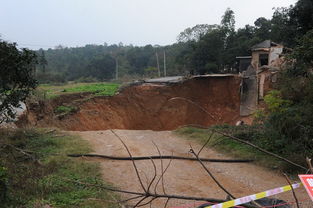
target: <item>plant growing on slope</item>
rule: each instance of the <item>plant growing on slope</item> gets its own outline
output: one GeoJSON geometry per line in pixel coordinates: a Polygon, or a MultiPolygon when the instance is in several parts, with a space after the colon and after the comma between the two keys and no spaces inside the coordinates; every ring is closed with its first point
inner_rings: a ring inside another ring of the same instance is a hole
{"type": "Polygon", "coordinates": [[[36,54],[30,50],[26,49],[18,50],[15,43],[8,43],[4,41],[0,40],[0,115],[0,123],[7,121],[15,117],[15,113],[14,108],[20,107],[20,102],[25,100],[29,94],[31,90],[35,88],[37,83],[33,76],[36,62],[36,54]]]}

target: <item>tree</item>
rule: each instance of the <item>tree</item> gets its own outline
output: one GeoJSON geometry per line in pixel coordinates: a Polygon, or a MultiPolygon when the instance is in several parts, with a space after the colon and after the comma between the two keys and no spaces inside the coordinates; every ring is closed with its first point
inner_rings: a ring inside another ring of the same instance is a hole
{"type": "Polygon", "coordinates": [[[301,75],[306,77],[308,76],[312,77],[313,61],[313,29],[309,31],[302,37],[302,38],[297,41],[297,45],[294,49],[291,55],[292,60],[293,64],[291,68],[290,67],[290,72],[292,72],[292,75],[301,75]]]}
{"type": "Polygon", "coordinates": [[[271,39],[277,42],[281,42],[285,45],[292,48],[296,46],[298,42],[295,40],[301,39],[303,35],[313,28],[313,0],[298,0],[296,4],[288,8],[284,7],[276,9],[273,15],[271,22],[272,24],[271,39]]]}
{"type": "Polygon", "coordinates": [[[179,42],[197,41],[206,34],[213,30],[218,28],[218,25],[214,24],[215,25],[201,24],[197,24],[197,25],[191,28],[190,27],[185,29],[185,30],[178,35],[177,40],[179,42]]]}
{"type": "Polygon", "coordinates": [[[207,34],[196,43],[195,42],[194,49],[192,55],[191,61],[192,65],[195,69],[197,74],[214,73],[216,73],[220,71],[223,64],[223,58],[224,42],[223,38],[224,36],[224,32],[220,30],[215,30],[207,34]]]}
{"type": "Polygon", "coordinates": [[[271,20],[269,20],[263,17],[260,17],[254,22],[255,26],[255,36],[259,38],[262,41],[270,39],[271,35],[271,20]]]}
{"type": "Polygon", "coordinates": [[[111,79],[114,77],[115,73],[115,68],[116,66],[115,59],[111,56],[107,54],[101,57],[97,57],[92,60],[89,66],[89,70],[88,74],[96,78],[98,78],[102,80],[106,80],[111,79]]]}
{"type": "Polygon", "coordinates": [[[38,63],[43,73],[45,73],[46,66],[48,63],[45,57],[45,53],[43,49],[41,48],[39,51],[38,63]]]}
{"type": "Polygon", "coordinates": [[[0,119],[0,123],[11,119],[15,117],[14,108],[20,107],[20,102],[25,100],[29,94],[31,90],[35,88],[37,83],[33,76],[34,74],[35,65],[37,62],[36,55],[34,52],[27,49],[18,50],[15,43],[10,43],[0,40],[0,68],[1,66],[0,75],[0,113],[1,117],[0,119]]]}
{"type": "Polygon", "coordinates": [[[276,8],[272,17],[271,22],[272,26],[271,27],[271,39],[275,42],[281,43],[286,46],[289,47],[293,47],[295,43],[295,35],[297,32],[296,27],[295,25],[291,23],[290,16],[290,12],[292,8],[292,7],[286,8],[288,7],[283,7],[279,8],[276,8]]]}
{"type": "Polygon", "coordinates": [[[291,10],[289,15],[290,15],[291,22],[296,26],[299,33],[301,35],[305,34],[306,32],[312,29],[313,29],[313,1],[311,0],[299,0],[291,10]]]}
{"type": "Polygon", "coordinates": [[[233,67],[236,62],[236,56],[247,56],[251,54],[250,48],[255,44],[262,41],[257,37],[255,35],[255,27],[248,25],[247,25],[243,28],[241,28],[237,30],[234,34],[228,37],[227,46],[224,52],[223,57],[224,62],[227,67],[233,67]]]}
{"type": "Polygon", "coordinates": [[[232,10],[229,8],[227,8],[227,9],[222,17],[221,24],[221,28],[225,34],[226,37],[235,32],[235,18],[233,10],[232,10]]]}

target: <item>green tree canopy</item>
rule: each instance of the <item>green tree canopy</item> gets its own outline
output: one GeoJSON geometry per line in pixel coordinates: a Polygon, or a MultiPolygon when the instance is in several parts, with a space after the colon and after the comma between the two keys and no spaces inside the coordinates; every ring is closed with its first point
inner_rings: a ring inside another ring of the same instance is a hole
{"type": "Polygon", "coordinates": [[[89,66],[88,75],[90,74],[91,76],[99,78],[101,80],[108,80],[113,78],[115,73],[115,68],[116,64],[115,59],[111,56],[107,54],[103,56],[94,58],[91,62],[89,66]]]}
{"type": "Polygon", "coordinates": [[[27,49],[18,50],[15,43],[10,43],[0,40],[0,116],[1,114],[0,123],[6,121],[15,117],[14,108],[20,106],[20,102],[25,100],[28,95],[29,95],[30,91],[36,87],[36,81],[33,76],[34,71],[36,62],[36,55],[34,52],[27,49]]]}
{"type": "Polygon", "coordinates": [[[212,25],[204,24],[198,24],[191,28],[190,27],[185,29],[185,30],[178,35],[177,40],[179,42],[197,41],[206,34],[212,31],[213,30],[218,28],[218,25],[216,24],[212,25]]]}

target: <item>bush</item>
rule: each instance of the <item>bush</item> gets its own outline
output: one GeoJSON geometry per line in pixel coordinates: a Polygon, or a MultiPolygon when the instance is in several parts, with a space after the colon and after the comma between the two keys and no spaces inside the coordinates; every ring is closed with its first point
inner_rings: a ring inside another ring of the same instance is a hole
{"type": "Polygon", "coordinates": [[[15,108],[21,107],[21,102],[24,102],[29,95],[32,90],[37,86],[37,82],[34,78],[34,72],[33,68],[37,61],[37,57],[35,53],[27,49],[18,49],[15,43],[9,43],[0,39],[0,105],[0,123],[5,121],[9,121],[15,118],[16,111],[15,108]]]}
{"type": "Polygon", "coordinates": [[[267,106],[268,111],[271,112],[283,112],[291,105],[291,101],[282,99],[282,97],[280,91],[276,90],[271,90],[264,98],[264,100],[267,106]]]}
{"type": "Polygon", "coordinates": [[[55,108],[54,112],[58,114],[67,114],[72,113],[77,111],[77,108],[72,106],[59,106],[55,108]]]}

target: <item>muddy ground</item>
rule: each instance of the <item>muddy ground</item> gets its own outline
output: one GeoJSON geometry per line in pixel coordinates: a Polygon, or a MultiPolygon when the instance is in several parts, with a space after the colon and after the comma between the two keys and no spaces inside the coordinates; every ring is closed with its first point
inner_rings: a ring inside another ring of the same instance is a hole
{"type": "MultiPolygon", "coordinates": [[[[236,197],[240,197],[256,193],[285,185],[287,185],[285,178],[280,174],[252,164],[243,163],[239,164],[211,163],[206,163],[207,166],[222,184],[236,197]]],[[[212,180],[205,172],[202,168],[199,163],[191,161],[183,161],[173,160],[170,167],[165,175],[165,190],[167,194],[185,195],[225,199],[226,195],[212,180]]],[[[192,157],[189,152],[190,144],[197,150],[202,146],[192,141],[184,139],[172,132],[168,131],[154,131],[114,130],[124,141],[134,156],[140,156],[159,155],[152,142],[157,144],[163,155],[167,155],[188,156],[192,157]]],[[[100,162],[104,179],[119,188],[134,191],[141,191],[139,183],[136,177],[135,172],[130,161],[119,161],[84,158],[84,160],[96,160],[100,162]]],[[[111,131],[106,131],[77,131],[72,133],[77,134],[88,141],[94,149],[94,152],[99,154],[119,156],[129,156],[121,143],[111,131]]],[[[154,173],[151,161],[138,161],[136,162],[145,185],[150,181],[154,173]]],[[[201,157],[214,158],[230,158],[207,147],[201,154],[201,157]]],[[[196,202],[180,200],[170,200],[168,207],[182,206],[185,207],[195,207],[196,202]]],[[[313,207],[313,204],[308,205],[309,199],[303,187],[295,190],[299,200],[305,202],[305,207],[313,207]]],[[[290,191],[276,196],[277,198],[289,201],[294,201],[290,191]]],[[[164,206],[165,200],[159,199],[153,202],[152,207],[159,208],[164,206]]],[[[160,164],[160,160],[155,160],[157,167],[159,177],[161,171],[160,164]]],[[[157,193],[162,193],[162,186],[159,184],[157,188],[157,193]]],[[[164,160],[164,167],[168,164],[169,160],[164,160]]],[[[134,205],[135,202],[129,204],[134,205]]],[[[126,198],[128,196],[122,195],[126,198]]]]}

